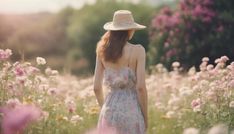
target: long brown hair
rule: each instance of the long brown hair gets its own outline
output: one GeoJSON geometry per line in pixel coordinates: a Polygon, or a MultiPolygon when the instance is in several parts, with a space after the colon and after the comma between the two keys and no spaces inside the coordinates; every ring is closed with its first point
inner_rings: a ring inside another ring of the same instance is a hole
{"type": "Polygon", "coordinates": [[[114,63],[118,61],[118,60],[122,55],[122,51],[124,46],[129,38],[129,31],[127,30],[121,30],[119,31],[108,31],[104,34],[99,42],[98,42],[96,51],[97,55],[98,56],[106,61],[112,62],[114,63]]]}

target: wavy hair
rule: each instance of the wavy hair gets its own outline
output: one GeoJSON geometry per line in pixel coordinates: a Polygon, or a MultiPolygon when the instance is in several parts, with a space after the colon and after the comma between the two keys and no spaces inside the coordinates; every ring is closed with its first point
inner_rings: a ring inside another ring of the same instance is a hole
{"type": "Polygon", "coordinates": [[[122,51],[124,46],[128,40],[129,38],[129,31],[127,30],[122,30],[118,31],[108,31],[102,36],[100,41],[97,43],[97,47],[96,51],[97,55],[98,56],[106,61],[114,63],[116,63],[118,60],[122,55],[122,51]]]}

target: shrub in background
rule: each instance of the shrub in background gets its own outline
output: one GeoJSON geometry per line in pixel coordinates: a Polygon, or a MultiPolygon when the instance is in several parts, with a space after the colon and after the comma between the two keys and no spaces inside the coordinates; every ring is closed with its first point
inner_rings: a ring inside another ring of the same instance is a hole
{"type": "Polygon", "coordinates": [[[205,56],[209,57],[213,61],[217,58],[223,55],[227,55],[230,59],[234,60],[234,39],[232,38],[234,35],[234,19],[233,15],[234,11],[233,9],[234,3],[230,0],[225,1],[213,0],[181,0],[177,5],[176,9],[172,9],[168,7],[163,7],[160,11],[152,20],[150,35],[151,40],[150,42],[148,56],[149,60],[149,64],[155,64],[159,62],[164,63],[168,67],[174,60],[179,60],[184,68],[188,68],[193,65],[199,66],[200,59],[205,56]]]}

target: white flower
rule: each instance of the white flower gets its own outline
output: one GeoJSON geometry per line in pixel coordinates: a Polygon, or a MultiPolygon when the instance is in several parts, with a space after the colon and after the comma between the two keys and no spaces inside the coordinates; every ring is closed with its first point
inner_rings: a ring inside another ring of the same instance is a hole
{"type": "Polygon", "coordinates": [[[196,74],[196,68],[194,66],[190,68],[188,72],[188,76],[189,74],[191,76],[196,74]]]}
{"type": "Polygon", "coordinates": [[[165,108],[161,102],[156,102],[155,105],[157,109],[161,110],[165,109],[165,108]]]}
{"type": "Polygon", "coordinates": [[[220,125],[217,125],[213,127],[209,130],[208,134],[228,134],[228,127],[227,126],[223,124],[218,124],[220,125]]]}
{"type": "Polygon", "coordinates": [[[183,132],[183,134],[199,134],[199,130],[195,128],[186,128],[183,132]]]}
{"type": "Polygon", "coordinates": [[[195,112],[200,112],[201,110],[201,108],[199,104],[198,106],[194,107],[193,110],[195,112]]]}
{"type": "Polygon", "coordinates": [[[46,60],[45,59],[41,57],[37,57],[36,60],[37,64],[40,65],[45,65],[46,64],[46,60]]]}
{"type": "Polygon", "coordinates": [[[180,96],[187,97],[185,96],[189,96],[193,94],[193,90],[189,90],[191,89],[187,90],[180,91],[180,96]]]}
{"type": "Polygon", "coordinates": [[[180,65],[180,63],[176,61],[177,62],[173,62],[172,65],[174,67],[179,67],[180,65]]]}
{"type": "Polygon", "coordinates": [[[52,70],[52,69],[48,67],[48,68],[45,69],[46,76],[47,75],[58,75],[58,71],[56,70],[52,70]]]}
{"type": "Polygon", "coordinates": [[[82,117],[78,115],[75,115],[71,117],[70,121],[75,124],[76,123],[79,121],[83,121],[83,117],[82,117]]]}
{"type": "Polygon", "coordinates": [[[230,109],[231,108],[234,108],[234,101],[231,101],[229,104],[230,109]]]}
{"type": "Polygon", "coordinates": [[[169,102],[168,100],[168,105],[172,106],[179,105],[180,101],[180,98],[178,97],[172,96],[174,97],[170,98],[169,102]]]}
{"type": "Polygon", "coordinates": [[[11,107],[12,108],[17,107],[15,106],[21,105],[21,102],[16,98],[12,98],[14,99],[10,99],[6,102],[7,106],[11,107]]]}
{"type": "Polygon", "coordinates": [[[58,71],[56,70],[52,70],[51,74],[54,75],[58,75],[58,71]]]}
{"type": "Polygon", "coordinates": [[[183,87],[179,89],[180,95],[180,96],[187,97],[185,96],[190,96],[193,92],[193,90],[192,90],[188,87],[183,87]]]}
{"type": "Polygon", "coordinates": [[[166,114],[167,117],[170,118],[175,117],[175,113],[176,114],[174,111],[168,111],[166,114]]]}
{"type": "Polygon", "coordinates": [[[203,57],[202,60],[202,62],[208,62],[209,60],[209,58],[207,57],[203,57]]]}
{"type": "Polygon", "coordinates": [[[209,71],[213,69],[214,69],[214,65],[210,64],[209,64],[206,69],[209,71]]]}
{"type": "Polygon", "coordinates": [[[226,62],[230,59],[226,56],[222,56],[221,59],[222,62],[226,62]]]}
{"type": "Polygon", "coordinates": [[[66,121],[68,121],[68,117],[64,116],[61,118],[66,121]]]}
{"type": "Polygon", "coordinates": [[[219,59],[218,57],[215,61],[216,64],[220,63],[221,61],[220,57],[219,59]]]}
{"type": "Polygon", "coordinates": [[[45,69],[45,74],[47,75],[51,75],[52,73],[52,69],[48,67],[45,69]]]}
{"type": "Polygon", "coordinates": [[[205,80],[201,80],[200,83],[201,86],[204,87],[209,85],[209,81],[205,80]]]}

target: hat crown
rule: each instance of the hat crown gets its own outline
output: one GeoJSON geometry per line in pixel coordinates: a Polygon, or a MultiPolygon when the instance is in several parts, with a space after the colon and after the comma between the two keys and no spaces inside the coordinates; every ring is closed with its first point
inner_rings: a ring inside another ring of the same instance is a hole
{"type": "Polygon", "coordinates": [[[126,30],[133,29],[137,30],[146,28],[146,26],[142,25],[139,24],[135,22],[132,14],[131,11],[127,10],[117,10],[119,11],[115,11],[112,22],[108,22],[102,27],[106,30],[126,30]]]}
{"type": "Polygon", "coordinates": [[[116,26],[124,26],[134,24],[134,19],[131,12],[127,10],[119,10],[115,12],[113,18],[113,25],[116,26]]]}

